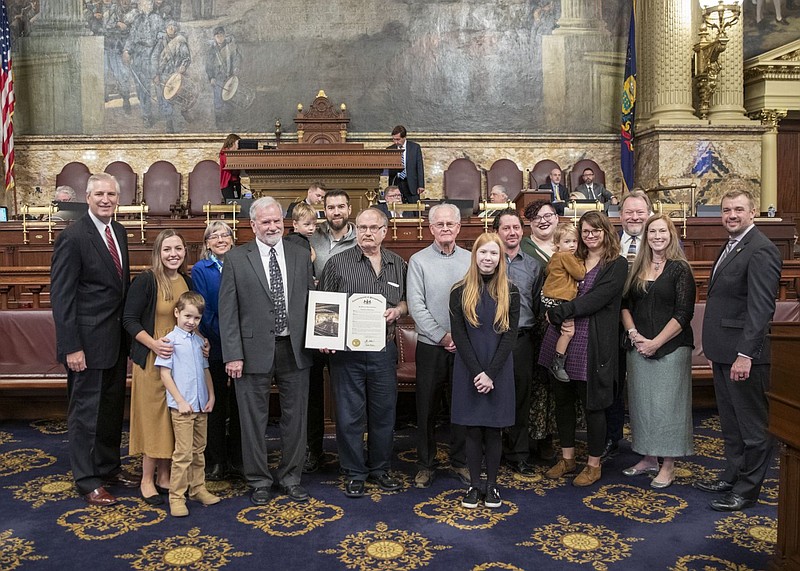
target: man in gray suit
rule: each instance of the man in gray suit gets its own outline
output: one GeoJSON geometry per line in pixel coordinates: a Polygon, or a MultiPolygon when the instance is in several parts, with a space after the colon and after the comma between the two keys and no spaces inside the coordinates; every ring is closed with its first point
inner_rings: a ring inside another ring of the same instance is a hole
{"type": "Polygon", "coordinates": [[[236,393],[240,414],[244,475],[252,488],[251,501],[256,505],[266,505],[270,500],[270,490],[273,480],[268,464],[266,439],[271,381],[274,377],[278,387],[281,412],[280,426],[282,455],[276,475],[283,492],[295,501],[307,501],[310,495],[299,485],[306,446],[306,417],[311,356],[304,350],[305,316],[309,289],[314,287],[310,253],[307,249],[283,239],[283,219],[281,207],[273,198],[265,197],[253,202],[250,211],[250,220],[256,239],[232,250],[226,256],[219,294],[219,309],[223,356],[227,372],[236,384],[236,393]]]}
{"type": "Polygon", "coordinates": [[[618,204],[618,200],[601,182],[595,182],[595,174],[593,168],[587,167],[582,174],[582,182],[574,192],[581,194],[584,199],[591,200],[597,200],[605,205],[605,210],[607,213],[609,204],[618,204]]]}
{"type": "Polygon", "coordinates": [[[704,491],[724,494],[711,502],[709,506],[718,511],[738,511],[756,503],[772,454],[773,440],[768,431],[768,401],[766,395],[769,386],[770,368],[769,324],[774,313],[781,271],[781,258],[778,248],[753,224],[756,213],[753,197],[747,191],[729,191],[722,199],[722,221],[730,239],[722,249],[713,268],[708,290],[702,336],[704,353],[712,365],[715,390],[724,442],[726,468],[719,480],[696,482],[695,487],[704,491]]]}

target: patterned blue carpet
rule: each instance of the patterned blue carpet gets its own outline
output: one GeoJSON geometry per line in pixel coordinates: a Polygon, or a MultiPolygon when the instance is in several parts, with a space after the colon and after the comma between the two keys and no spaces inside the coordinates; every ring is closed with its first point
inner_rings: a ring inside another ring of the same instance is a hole
{"type": "MultiPolygon", "coordinates": [[[[70,481],[64,420],[0,422],[0,569],[162,570],[177,569],[323,569],[388,570],[392,569],[495,570],[712,570],[742,571],[766,569],[776,542],[777,458],[772,467],[759,505],[738,514],[720,514],[706,506],[712,497],[690,487],[695,480],[715,477],[722,465],[722,443],[717,417],[701,413],[695,416],[695,456],[678,463],[676,484],[659,492],[649,487],[649,476],[625,478],[620,471],[638,461],[627,445],[603,466],[603,479],[590,488],[574,488],[569,480],[551,481],[541,476],[548,466],[537,466],[537,475],[521,478],[503,467],[500,479],[503,507],[468,510],[459,506],[463,488],[447,471],[440,471],[431,489],[420,490],[413,488],[413,427],[397,431],[395,471],[405,484],[399,492],[388,493],[372,487],[364,498],[353,500],[343,496],[333,440],[326,440],[328,461],[319,472],[305,476],[303,483],[314,499],[301,505],[279,495],[266,507],[251,506],[245,485],[238,481],[209,483],[209,488],[225,500],[208,508],[189,502],[190,517],[172,518],[164,508],[147,506],[135,493],[139,490],[118,491],[122,503],[111,508],[89,507],[79,499],[70,481]]],[[[140,458],[126,457],[124,467],[138,473],[140,458]]]]}

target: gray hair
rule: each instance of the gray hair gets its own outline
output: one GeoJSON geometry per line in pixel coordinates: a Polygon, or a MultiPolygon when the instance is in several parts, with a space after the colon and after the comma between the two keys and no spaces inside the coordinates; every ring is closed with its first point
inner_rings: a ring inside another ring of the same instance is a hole
{"type": "Polygon", "coordinates": [[[459,208],[454,204],[450,203],[440,203],[442,204],[437,204],[430,208],[428,218],[430,223],[431,220],[434,219],[435,214],[441,210],[444,211],[448,210],[452,212],[452,213],[456,219],[461,220],[461,212],[459,208]]]}
{"type": "Polygon", "coordinates": [[[283,215],[283,210],[279,203],[272,197],[268,196],[264,196],[256,200],[252,203],[249,211],[249,215],[250,219],[254,219],[258,210],[262,210],[270,207],[274,205],[280,209],[283,215]]]}
{"type": "Polygon", "coordinates": [[[86,193],[87,197],[92,191],[97,184],[101,182],[108,182],[113,183],[114,186],[118,195],[120,194],[120,186],[117,180],[113,175],[103,172],[97,173],[90,176],[87,183],[86,193]]]}
{"type": "Polygon", "coordinates": [[[55,195],[55,200],[61,200],[69,202],[75,201],[77,197],[76,192],[71,186],[67,185],[61,185],[56,188],[55,195]],[[58,198],[60,194],[64,194],[68,197],[65,199],[60,199],[58,198]]]}
{"type": "Polygon", "coordinates": [[[207,244],[208,239],[211,234],[218,231],[230,234],[232,237],[233,232],[228,224],[221,220],[212,220],[207,226],[203,236],[204,243],[203,247],[202,258],[208,259],[212,253],[207,244]]]}

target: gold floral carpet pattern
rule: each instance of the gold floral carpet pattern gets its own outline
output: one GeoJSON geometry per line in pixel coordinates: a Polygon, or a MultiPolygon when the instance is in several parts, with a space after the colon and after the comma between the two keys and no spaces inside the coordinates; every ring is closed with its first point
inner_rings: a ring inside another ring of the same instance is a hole
{"type": "MultiPolygon", "coordinates": [[[[433,486],[423,490],[414,488],[414,428],[408,426],[397,431],[393,469],[402,482],[401,490],[390,493],[370,484],[361,500],[344,497],[333,440],[326,440],[327,456],[321,470],[302,479],[313,499],[302,504],[278,493],[266,507],[252,506],[246,484],[236,478],[208,484],[224,501],[208,508],[189,501],[190,517],[172,518],[164,506],[148,506],[134,490],[114,490],[122,501],[110,508],[86,506],[74,490],[68,464],[66,429],[63,419],[0,422],[0,569],[98,571],[131,569],[144,571],[277,569],[382,571],[397,570],[587,570],[756,571],[766,569],[776,544],[777,460],[772,465],[760,502],[754,508],[732,514],[716,513],[707,506],[712,497],[691,487],[696,480],[717,477],[722,467],[723,451],[718,419],[710,413],[695,414],[695,455],[677,462],[675,484],[659,491],[649,487],[650,476],[625,478],[620,471],[639,460],[625,441],[618,455],[604,462],[602,480],[587,488],[572,487],[570,479],[550,480],[543,475],[549,465],[537,465],[535,474],[523,477],[503,467],[498,479],[503,499],[501,508],[464,509],[460,504],[464,489],[448,470],[440,468],[433,486]]],[[[140,472],[141,458],[125,456],[122,461],[126,470],[140,472]]],[[[447,446],[440,443],[439,460],[447,463],[447,446]]],[[[278,446],[277,434],[269,434],[272,449],[278,446]]]]}

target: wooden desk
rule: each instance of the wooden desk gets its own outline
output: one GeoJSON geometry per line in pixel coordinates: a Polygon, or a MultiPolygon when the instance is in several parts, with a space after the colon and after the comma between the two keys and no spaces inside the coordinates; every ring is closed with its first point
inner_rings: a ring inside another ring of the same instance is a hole
{"type": "Polygon", "coordinates": [[[303,196],[312,182],[319,181],[324,182],[328,188],[340,188],[346,190],[350,196],[354,215],[368,206],[369,202],[365,194],[379,190],[381,173],[386,169],[402,169],[402,152],[396,149],[365,149],[361,143],[341,143],[337,144],[280,144],[276,149],[227,151],[226,170],[247,170],[250,186],[255,196],[270,195],[277,199],[285,209],[289,203],[303,196]]]}
{"type": "Polygon", "coordinates": [[[770,389],[767,394],[770,408],[769,429],[783,444],[780,451],[780,465],[778,511],[778,537],[775,557],[771,563],[771,570],[800,570],[800,386],[796,372],[800,366],[800,323],[773,323],[771,331],[772,359],[770,389]]]}

